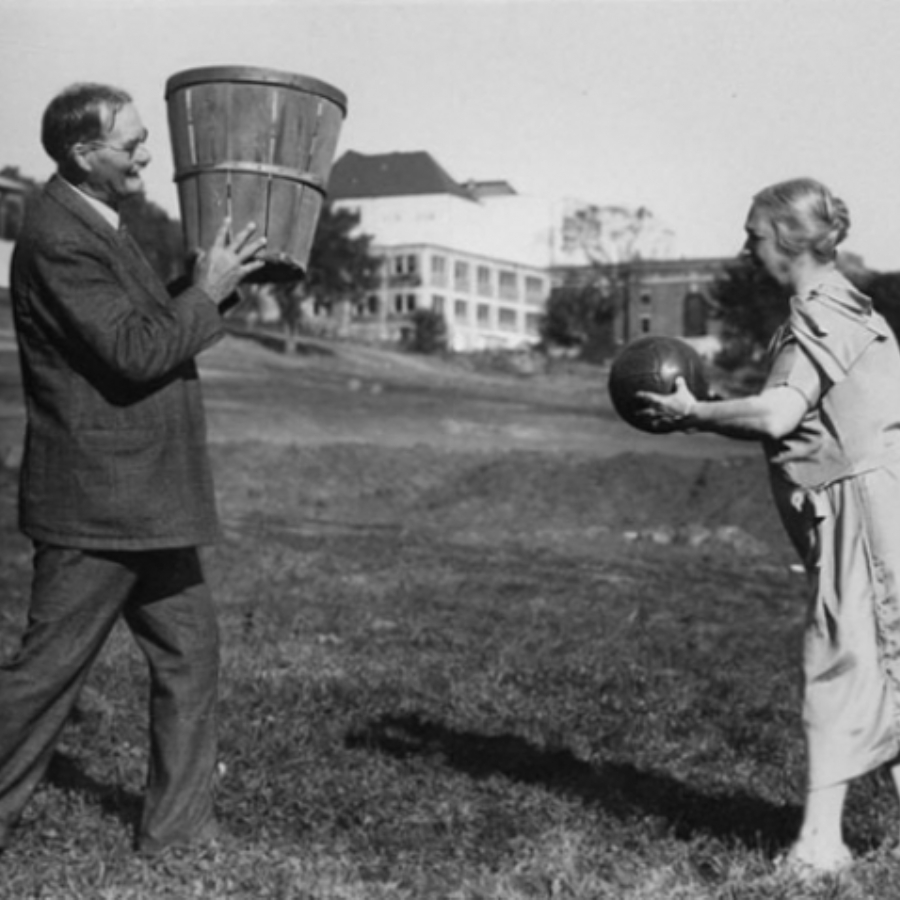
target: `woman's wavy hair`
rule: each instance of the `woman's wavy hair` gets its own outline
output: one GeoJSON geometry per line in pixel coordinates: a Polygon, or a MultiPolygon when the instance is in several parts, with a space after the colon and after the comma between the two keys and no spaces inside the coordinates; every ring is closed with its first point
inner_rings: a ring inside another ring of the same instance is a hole
{"type": "Polygon", "coordinates": [[[43,115],[41,137],[43,147],[48,154],[60,167],[65,168],[69,163],[72,150],[77,144],[100,140],[114,127],[115,117],[122,108],[133,101],[128,93],[116,87],[94,83],[76,83],[61,91],[48,105],[43,115]]]}
{"type": "Polygon", "coordinates": [[[753,208],[766,212],[773,226],[778,246],[790,256],[798,256],[806,250],[821,263],[835,259],[838,245],[845,239],[850,227],[849,209],[842,200],[834,196],[824,184],[812,178],[798,178],[774,184],[757,193],[753,199],[753,208]]]}

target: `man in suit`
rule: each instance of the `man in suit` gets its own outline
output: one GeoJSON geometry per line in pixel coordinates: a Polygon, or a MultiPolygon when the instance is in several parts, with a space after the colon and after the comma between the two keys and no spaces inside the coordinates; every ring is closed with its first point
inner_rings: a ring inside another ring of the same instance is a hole
{"type": "Polygon", "coordinates": [[[18,655],[0,669],[0,848],[42,776],[91,666],[121,615],[147,660],[150,674],[150,754],[143,810],[136,837],[137,849],[147,854],[215,839],[218,829],[213,809],[213,783],[216,765],[217,622],[197,547],[216,541],[218,530],[196,356],[224,336],[221,307],[242,279],[263,264],[257,256],[265,241],[252,238],[252,225],[231,239],[226,222],[212,246],[198,255],[188,288],[172,298],[130,237],[119,229],[119,204],[144,189],[142,171],[150,160],[145,127],[129,94],[106,85],[77,84],[62,92],[47,106],[42,123],[42,142],[58,170],[29,206],[12,262],[11,289],[26,406],[27,422],[20,486],[20,526],[34,543],[33,580],[27,624],[18,655]]]}

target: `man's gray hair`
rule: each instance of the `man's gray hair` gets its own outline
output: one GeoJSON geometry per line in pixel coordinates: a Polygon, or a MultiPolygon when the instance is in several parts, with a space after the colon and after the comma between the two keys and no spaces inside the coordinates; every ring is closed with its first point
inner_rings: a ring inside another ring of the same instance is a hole
{"type": "Polygon", "coordinates": [[[112,129],[116,115],[121,108],[133,102],[131,96],[124,90],[107,85],[94,83],[76,83],[61,91],[48,105],[43,115],[41,138],[43,146],[50,157],[61,167],[67,166],[73,147],[79,143],[100,140],[112,129]]]}

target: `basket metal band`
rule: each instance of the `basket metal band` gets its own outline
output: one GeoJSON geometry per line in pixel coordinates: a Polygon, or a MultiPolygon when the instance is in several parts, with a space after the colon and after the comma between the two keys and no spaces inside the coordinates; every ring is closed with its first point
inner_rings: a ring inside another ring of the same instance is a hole
{"type": "Polygon", "coordinates": [[[212,173],[229,173],[233,172],[249,174],[255,174],[297,182],[311,187],[325,194],[325,185],[323,179],[319,176],[310,172],[300,172],[289,167],[275,166],[270,164],[228,161],[220,163],[192,165],[179,170],[175,175],[173,181],[179,182],[194,175],[212,173]]]}
{"type": "Polygon", "coordinates": [[[347,111],[347,97],[340,89],[318,79],[303,75],[265,68],[238,66],[213,66],[186,70],[171,76],[166,83],[165,94],[167,101],[171,95],[184,88],[221,83],[228,84],[247,84],[290,89],[319,96],[336,104],[345,116],[347,111]]]}

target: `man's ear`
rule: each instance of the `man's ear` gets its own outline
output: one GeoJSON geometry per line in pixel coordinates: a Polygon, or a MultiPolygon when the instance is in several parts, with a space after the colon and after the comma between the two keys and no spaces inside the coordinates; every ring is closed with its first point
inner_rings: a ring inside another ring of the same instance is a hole
{"type": "Polygon", "coordinates": [[[87,156],[90,151],[90,144],[81,142],[74,145],[69,154],[69,166],[72,171],[83,175],[91,172],[92,166],[90,161],[87,156]]]}

